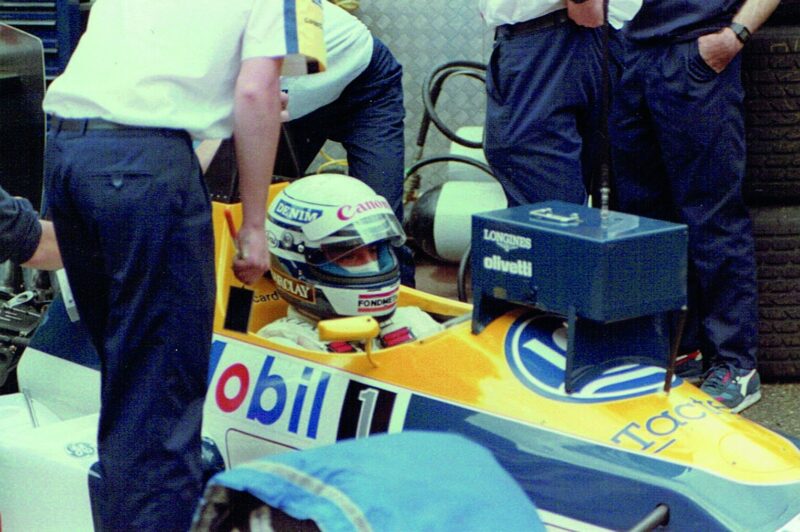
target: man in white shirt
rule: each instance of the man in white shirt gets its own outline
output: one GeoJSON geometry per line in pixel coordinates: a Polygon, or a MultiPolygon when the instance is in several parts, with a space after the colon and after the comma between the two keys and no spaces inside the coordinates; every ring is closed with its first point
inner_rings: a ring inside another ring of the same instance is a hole
{"type": "Polygon", "coordinates": [[[223,2],[187,0],[98,0],[93,4],[88,26],[64,73],[52,83],[43,102],[49,121],[46,161],[47,194],[65,266],[78,309],[101,358],[101,413],[97,440],[103,489],[95,499],[103,530],[187,530],[202,487],[200,426],[209,359],[215,290],[210,203],[191,140],[237,135],[244,218],[238,239],[240,254],[233,268],[242,282],[253,282],[269,267],[264,228],[264,207],[271,177],[280,119],[279,79],[283,58],[298,43],[286,41],[283,3],[264,0],[230,0],[223,2]]]}
{"type": "MultiPolygon", "coordinates": [[[[602,105],[602,48],[603,0],[479,0],[482,16],[489,27],[495,29],[495,41],[486,76],[487,100],[484,147],[488,163],[505,190],[510,206],[554,199],[581,204],[587,201],[587,184],[593,164],[589,138],[599,130],[602,105]]],[[[641,0],[609,0],[609,23],[617,29],[634,16],[641,4],[641,0]]]]}

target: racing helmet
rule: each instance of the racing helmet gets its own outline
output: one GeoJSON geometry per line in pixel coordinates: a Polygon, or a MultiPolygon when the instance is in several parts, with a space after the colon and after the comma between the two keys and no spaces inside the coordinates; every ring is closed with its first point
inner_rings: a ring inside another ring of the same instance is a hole
{"type": "Polygon", "coordinates": [[[318,174],[294,181],[281,191],[270,204],[266,224],[272,276],[282,297],[301,313],[313,319],[324,319],[353,316],[372,316],[380,321],[388,318],[394,313],[397,303],[400,281],[398,260],[393,248],[404,244],[405,235],[388,201],[358,179],[340,174],[318,174]]]}

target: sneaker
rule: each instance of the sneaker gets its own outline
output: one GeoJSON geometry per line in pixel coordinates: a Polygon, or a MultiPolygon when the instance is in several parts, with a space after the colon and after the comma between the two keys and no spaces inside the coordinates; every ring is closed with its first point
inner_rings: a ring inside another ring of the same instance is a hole
{"type": "Polygon", "coordinates": [[[709,370],[701,387],[703,391],[730,409],[732,413],[737,413],[754,404],[761,398],[760,379],[756,370],[740,370],[729,364],[715,365],[709,370]]]}
{"type": "Polygon", "coordinates": [[[690,353],[678,355],[675,362],[675,374],[684,380],[693,384],[699,384],[703,376],[703,359],[701,351],[697,350],[690,353]]]}

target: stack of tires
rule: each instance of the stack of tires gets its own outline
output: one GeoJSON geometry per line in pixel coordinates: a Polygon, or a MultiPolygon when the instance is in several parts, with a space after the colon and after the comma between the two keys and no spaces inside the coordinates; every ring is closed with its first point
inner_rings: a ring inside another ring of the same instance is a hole
{"type": "Polygon", "coordinates": [[[753,219],[758,269],[759,301],[759,371],[764,379],[774,380],[800,377],[800,0],[784,0],[767,24],[756,33],[745,48],[743,63],[748,152],[745,194],[753,219]]]}

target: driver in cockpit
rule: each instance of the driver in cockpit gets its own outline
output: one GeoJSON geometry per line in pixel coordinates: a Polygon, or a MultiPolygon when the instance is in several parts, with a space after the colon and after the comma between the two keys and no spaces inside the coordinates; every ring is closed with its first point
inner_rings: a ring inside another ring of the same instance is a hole
{"type": "Polygon", "coordinates": [[[418,307],[397,307],[400,284],[399,264],[394,249],[404,244],[405,235],[388,201],[358,179],[338,174],[320,174],[300,179],[290,184],[275,197],[268,210],[267,231],[272,275],[279,293],[289,304],[287,316],[270,323],[258,331],[259,335],[284,345],[328,352],[349,352],[363,350],[356,342],[324,342],[319,339],[316,327],[318,320],[356,316],[372,316],[379,322],[380,330],[377,347],[389,347],[427,336],[442,330],[443,326],[418,307]]]}

